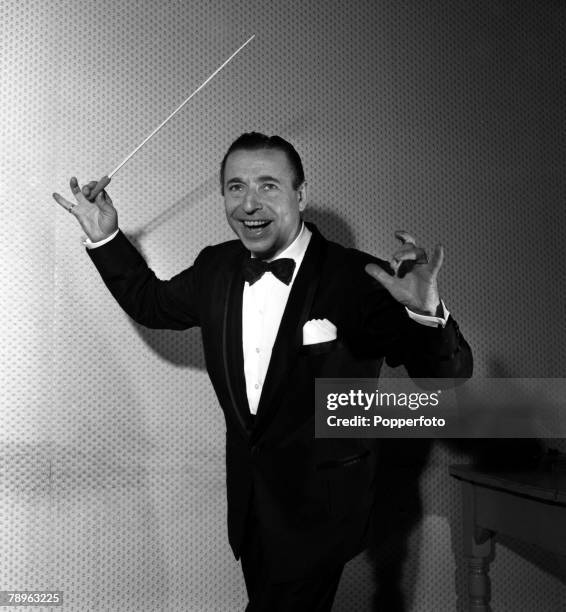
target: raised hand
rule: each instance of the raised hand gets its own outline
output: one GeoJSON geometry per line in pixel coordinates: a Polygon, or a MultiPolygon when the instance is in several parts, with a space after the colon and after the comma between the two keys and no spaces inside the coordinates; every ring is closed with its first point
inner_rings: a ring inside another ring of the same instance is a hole
{"type": "Polygon", "coordinates": [[[444,254],[443,248],[440,244],[435,247],[430,261],[424,249],[416,246],[415,239],[408,233],[404,231],[396,231],[395,236],[401,241],[402,245],[389,262],[394,272],[393,276],[375,264],[369,264],[365,267],[365,271],[383,285],[397,301],[401,303],[411,310],[421,314],[435,315],[440,302],[437,284],[437,276],[443,262],[444,254]]]}
{"type": "Polygon", "coordinates": [[[53,193],[54,200],[71,214],[75,216],[83,229],[91,241],[97,242],[111,235],[118,227],[118,215],[110,197],[104,190],[99,192],[93,200],[89,199],[98,181],[92,181],[80,188],[76,177],[72,177],[70,181],[70,187],[76,202],[70,202],[57,193],[53,193]]]}

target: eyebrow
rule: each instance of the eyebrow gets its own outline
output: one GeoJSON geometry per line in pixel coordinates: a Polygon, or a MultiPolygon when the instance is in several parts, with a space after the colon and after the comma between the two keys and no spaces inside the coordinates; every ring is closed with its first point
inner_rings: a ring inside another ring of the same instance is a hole
{"type": "MultiPolygon", "coordinates": [[[[280,180],[274,177],[267,175],[263,175],[258,177],[257,182],[272,182],[280,184],[280,180]]],[[[244,183],[245,185],[245,180],[239,177],[234,177],[229,179],[226,183],[228,185],[234,183],[244,183]]]]}

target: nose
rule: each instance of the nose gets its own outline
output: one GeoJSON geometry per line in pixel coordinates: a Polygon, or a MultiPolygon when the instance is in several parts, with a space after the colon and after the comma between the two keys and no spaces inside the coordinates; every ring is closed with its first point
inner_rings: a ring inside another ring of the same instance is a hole
{"type": "Polygon", "coordinates": [[[248,189],[242,203],[242,208],[246,213],[251,214],[261,208],[261,204],[258,200],[257,195],[254,189],[248,189]]]}

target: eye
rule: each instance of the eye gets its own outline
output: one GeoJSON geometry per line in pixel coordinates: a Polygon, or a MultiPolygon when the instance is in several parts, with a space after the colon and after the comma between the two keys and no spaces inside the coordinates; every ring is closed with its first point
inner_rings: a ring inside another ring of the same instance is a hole
{"type": "Polygon", "coordinates": [[[265,191],[272,191],[277,189],[278,188],[276,184],[272,183],[265,183],[262,185],[262,189],[265,191]]]}
{"type": "Polygon", "coordinates": [[[242,191],[243,189],[243,185],[241,184],[237,184],[233,183],[228,186],[228,191],[232,192],[233,193],[238,193],[242,191]]]}

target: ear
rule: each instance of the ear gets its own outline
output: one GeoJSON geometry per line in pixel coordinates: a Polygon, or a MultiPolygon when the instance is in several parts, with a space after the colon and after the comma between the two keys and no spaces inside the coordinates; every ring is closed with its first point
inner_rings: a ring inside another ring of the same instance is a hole
{"type": "Polygon", "coordinates": [[[307,182],[305,181],[298,187],[297,191],[299,210],[302,213],[305,209],[307,205],[308,201],[308,195],[307,182]]]}

